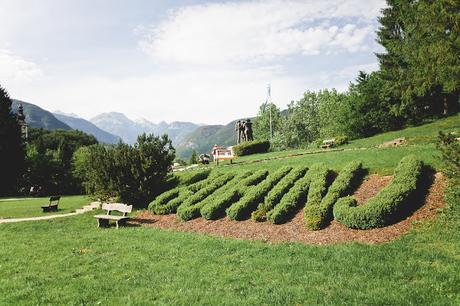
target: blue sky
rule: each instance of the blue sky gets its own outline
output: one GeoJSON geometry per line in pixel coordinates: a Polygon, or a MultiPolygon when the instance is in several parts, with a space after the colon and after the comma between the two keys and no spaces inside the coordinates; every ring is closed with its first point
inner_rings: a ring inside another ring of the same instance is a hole
{"type": "Polygon", "coordinates": [[[206,123],[225,123],[236,118],[254,116],[265,98],[267,83],[271,84],[273,101],[283,109],[290,101],[299,99],[304,91],[333,88],[344,91],[360,70],[372,71],[378,68],[374,52],[382,51],[375,41],[375,32],[378,27],[377,18],[385,2],[381,0],[267,1],[220,1],[74,0],[0,0],[0,84],[6,88],[12,97],[32,102],[52,111],[59,110],[90,118],[102,112],[116,111],[124,113],[134,119],[143,117],[154,122],[179,120],[206,123]]]}

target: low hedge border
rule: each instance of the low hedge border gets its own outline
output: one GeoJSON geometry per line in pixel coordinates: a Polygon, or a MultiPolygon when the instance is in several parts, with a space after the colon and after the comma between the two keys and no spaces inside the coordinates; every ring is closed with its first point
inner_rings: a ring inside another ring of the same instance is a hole
{"type": "Polygon", "coordinates": [[[336,220],[350,228],[361,229],[366,229],[386,226],[399,217],[397,214],[406,209],[406,205],[411,205],[408,200],[415,192],[419,183],[424,166],[423,162],[414,155],[409,155],[402,159],[395,170],[394,177],[390,184],[381,190],[376,196],[372,198],[365,204],[357,206],[356,200],[351,196],[345,197],[338,200],[333,210],[333,214],[336,220]]]}
{"type": "Polygon", "coordinates": [[[213,180],[219,173],[213,173],[205,179],[192,184],[187,186],[180,186],[166,192],[160,195],[153,201],[149,204],[148,209],[155,214],[161,215],[175,213],[178,207],[189,197],[199,190],[203,188],[213,180]]]}
{"type": "Polygon", "coordinates": [[[225,192],[216,197],[216,198],[213,202],[209,202],[200,209],[201,215],[206,219],[210,220],[214,220],[219,218],[225,214],[225,210],[233,203],[239,200],[243,195],[246,189],[250,186],[255,185],[259,183],[266,178],[268,174],[268,170],[259,170],[241,181],[236,185],[225,192]]]}
{"type": "Polygon", "coordinates": [[[304,223],[311,215],[310,211],[314,212],[316,207],[320,206],[321,201],[327,192],[332,172],[328,169],[326,165],[322,163],[314,165],[316,166],[312,168],[310,185],[308,193],[307,200],[304,210],[304,223]]]}
{"type": "Polygon", "coordinates": [[[224,174],[216,178],[205,187],[201,189],[188,198],[178,207],[177,212],[179,219],[181,214],[197,204],[202,201],[224,185],[231,180],[235,176],[232,174],[224,174]]]}
{"type": "Polygon", "coordinates": [[[295,211],[298,208],[304,203],[307,195],[310,183],[310,170],[301,178],[297,180],[293,187],[283,196],[279,204],[276,205],[272,210],[267,213],[267,220],[275,224],[280,224],[286,222],[289,218],[295,211]]]}
{"type": "Polygon", "coordinates": [[[213,202],[222,194],[226,192],[226,191],[234,186],[242,180],[250,175],[250,172],[246,172],[236,176],[228,182],[223,186],[207,197],[198,203],[194,205],[181,205],[177,210],[177,217],[182,221],[188,221],[196,218],[200,216],[200,211],[203,206],[207,205],[207,203],[213,202]]]}
{"type": "Polygon", "coordinates": [[[259,204],[256,211],[252,212],[251,217],[254,221],[260,222],[265,221],[267,213],[273,209],[280,201],[283,196],[292,188],[297,180],[304,176],[308,169],[306,166],[302,166],[294,169],[288,174],[280,180],[266,196],[263,203],[259,204]]]}
{"type": "Polygon", "coordinates": [[[325,197],[320,200],[316,197],[310,201],[310,196],[313,195],[313,187],[314,183],[311,184],[307,204],[304,211],[304,220],[306,228],[313,230],[318,230],[326,226],[330,222],[333,217],[332,210],[334,205],[340,197],[344,197],[351,192],[352,188],[355,184],[354,180],[358,179],[361,175],[362,171],[362,163],[359,161],[352,161],[346,165],[341,171],[330,187],[325,197]]]}
{"type": "Polygon", "coordinates": [[[244,142],[239,145],[233,147],[233,151],[235,155],[240,156],[248,155],[252,154],[261,153],[267,153],[270,147],[270,142],[268,141],[262,141],[254,140],[256,141],[252,141],[244,142]]]}
{"type": "Polygon", "coordinates": [[[279,169],[273,173],[268,176],[266,180],[265,180],[259,184],[248,189],[245,193],[240,199],[226,210],[227,215],[231,220],[235,220],[237,221],[245,219],[254,209],[256,209],[257,205],[264,200],[264,198],[273,187],[284,177],[292,170],[292,167],[287,166],[279,169]]]}
{"type": "Polygon", "coordinates": [[[182,186],[187,186],[205,179],[208,177],[211,171],[209,170],[200,170],[198,171],[194,170],[196,171],[191,171],[186,173],[182,173],[179,175],[177,175],[179,179],[179,185],[182,186]]]}

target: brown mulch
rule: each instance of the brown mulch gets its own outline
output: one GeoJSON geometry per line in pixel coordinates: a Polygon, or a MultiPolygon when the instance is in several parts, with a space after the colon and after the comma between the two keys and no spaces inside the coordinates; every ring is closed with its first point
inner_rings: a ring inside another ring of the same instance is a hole
{"type": "MultiPolygon", "coordinates": [[[[290,222],[280,225],[275,225],[268,222],[259,223],[251,220],[239,221],[231,221],[227,217],[214,221],[209,221],[202,218],[198,218],[187,222],[180,222],[175,215],[154,215],[146,211],[139,215],[132,221],[143,226],[182,231],[202,233],[222,237],[230,237],[239,239],[260,240],[271,243],[284,242],[299,242],[307,244],[328,244],[346,242],[357,242],[374,244],[390,241],[408,232],[415,222],[432,218],[436,215],[437,210],[445,205],[443,197],[446,181],[442,174],[437,173],[422,206],[411,215],[405,219],[395,224],[382,228],[366,230],[356,230],[350,229],[334,221],[325,229],[318,231],[307,230],[304,226],[303,219],[303,210],[299,211],[290,222]]],[[[391,181],[392,176],[385,176],[371,175],[358,189],[355,193],[358,202],[362,203],[374,195],[391,181]]]]}

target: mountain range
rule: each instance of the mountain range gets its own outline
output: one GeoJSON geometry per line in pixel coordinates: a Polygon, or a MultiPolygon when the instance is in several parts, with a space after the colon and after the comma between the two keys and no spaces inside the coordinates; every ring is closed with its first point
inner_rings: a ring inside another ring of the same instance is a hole
{"type": "Polygon", "coordinates": [[[191,155],[193,150],[199,153],[209,153],[213,145],[229,146],[235,144],[234,127],[236,120],[226,125],[207,125],[188,122],[177,121],[169,123],[163,121],[158,123],[154,123],[144,118],[133,120],[121,113],[115,112],[103,113],[89,120],[83,119],[74,114],[68,114],[57,111],[53,113],[39,107],[31,103],[17,100],[13,100],[12,108],[15,113],[20,103],[22,103],[28,124],[32,127],[52,130],[59,129],[69,130],[76,129],[95,136],[101,142],[111,144],[117,143],[120,139],[129,144],[135,143],[138,135],[144,133],[152,133],[156,135],[168,134],[173,143],[178,157],[187,158],[191,155]]]}

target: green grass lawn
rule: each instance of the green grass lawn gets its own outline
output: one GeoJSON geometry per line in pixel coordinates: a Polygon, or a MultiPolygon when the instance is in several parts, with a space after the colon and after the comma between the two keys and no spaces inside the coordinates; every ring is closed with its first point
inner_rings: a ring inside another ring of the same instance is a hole
{"type": "Polygon", "coordinates": [[[271,245],[267,243],[217,238],[199,234],[185,233],[138,227],[98,229],[92,214],[54,220],[0,225],[0,256],[3,260],[0,264],[0,304],[18,305],[23,304],[87,304],[91,305],[130,304],[232,305],[249,304],[305,305],[326,304],[395,305],[405,304],[420,305],[454,305],[460,303],[460,231],[458,218],[460,211],[458,207],[444,217],[418,225],[417,229],[393,242],[380,245],[368,245],[355,243],[324,246],[312,246],[295,243],[271,245]]]}
{"type": "Polygon", "coordinates": [[[57,212],[53,212],[43,213],[41,207],[41,206],[49,204],[49,197],[32,198],[28,198],[0,199],[0,218],[11,218],[34,217],[43,216],[53,214],[68,213],[89,204],[92,201],[86,196],[63,196],[60,201],[57,212]]]}

